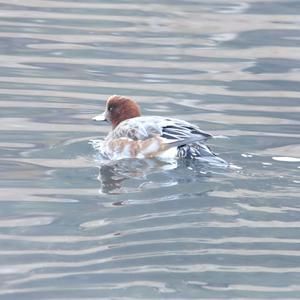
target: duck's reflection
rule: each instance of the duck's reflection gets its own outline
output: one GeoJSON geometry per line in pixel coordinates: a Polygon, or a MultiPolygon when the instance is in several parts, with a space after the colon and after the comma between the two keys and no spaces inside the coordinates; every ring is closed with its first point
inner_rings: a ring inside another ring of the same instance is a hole
{"type": "MultiPolygon", "coordinates": [[[[164,161],[153,159],[123,159],[125,160],[111,161],[98,161],[99,172],[98,179],[101,183],[101,188],[100,192],[105,193],[121,193],[132,192],[140,189],[150,182],[147,177],[155,173],[159,173],[174,169],[178,167],[177,160],[168,161],[164,161]]],[[[172,180],[170,178],[169,182],[164,182],[163,186],[168,185],[177,184],[172,180]]],[[[161,184],[156,183],[157,187],[161,184]]]]}
{"type": "Polygon", "coordinates": [[[173,186],[184,183],[189,183],[197,181],[203,182],[203,178],[207,178],[215,174],[226,171],[226,168],[216,167],[215,168],[208,164],[194,160],[176,159],[172,160],[146,159],[127,159],[115,161],[104,161],[101,159],[95,160],[99,169],[98,179],[101,184],[99,193],[110,194],[120,194],[136,192],[144,190],[150,190],[162,187],[166,187],[173,186]]]}

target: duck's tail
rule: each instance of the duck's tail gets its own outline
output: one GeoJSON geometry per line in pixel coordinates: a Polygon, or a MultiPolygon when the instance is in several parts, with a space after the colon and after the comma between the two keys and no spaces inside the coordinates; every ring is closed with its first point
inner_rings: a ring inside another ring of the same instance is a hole
{"type": "Polygon", "coordinates": [[[178,147],[177,157],[181,158],[194,159],[216,165],[221,166],[219,165],[226,167],[230,165],[224,160],[211,151],[211,149],[207,146],[198,142],[195,143],[182,145],[178,147]]]}

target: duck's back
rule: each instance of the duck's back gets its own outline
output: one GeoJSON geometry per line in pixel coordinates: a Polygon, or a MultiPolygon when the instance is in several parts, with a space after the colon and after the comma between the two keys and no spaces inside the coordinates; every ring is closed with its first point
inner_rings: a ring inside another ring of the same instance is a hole
{"type": "Polygon", "coordinates": [[[185,121],[173,118],[168,118],[157,116],[147,116],[143,117],[137,117],[125,120],[118,125],[112,132],[110,138],[116,139],[124,137],[129,138],[135,140],[144,140],[150,138],[154,136],[159,136],[167,141],[166,142],[194,139],[196,141],[203,141],[211,137],[211,135],[202,131],[196,126],[192,124],[185,121]]]}

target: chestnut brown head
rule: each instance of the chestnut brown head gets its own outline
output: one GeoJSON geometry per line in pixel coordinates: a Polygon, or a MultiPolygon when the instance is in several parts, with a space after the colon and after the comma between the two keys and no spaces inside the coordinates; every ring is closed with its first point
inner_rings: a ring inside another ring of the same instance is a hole
{"type": "Polygon", "coordinates": [[[137,117],[141,115],[140,109],[137,103],[129,98],[128,98],[121,96],[114,95],[109,97],[106,104],[106,109],[104,113],[100,115],[93,118],[95,120],[105,120],[111,123],[113,128],[114,128],[121,122],[127,119],[137,117]]]}

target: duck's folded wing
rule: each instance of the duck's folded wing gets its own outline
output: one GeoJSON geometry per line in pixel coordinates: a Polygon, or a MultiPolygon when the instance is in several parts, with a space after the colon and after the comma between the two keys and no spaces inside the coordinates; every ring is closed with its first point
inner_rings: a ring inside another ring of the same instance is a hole
{"type": "Polygon", "coordinates": [[[166,119],[163,126],[162,127],[162,132],[161,137],[170,140],[185,140],[187,144],[188,143],[189,143],[197,141],[204,141],[213,136],[209,134],[202,131],[196,126],[190,123],[186,122],[182,120],[174,119],[166,119]]]}
{"type": "Polygon", "coordinates": [[[180,143],[177,145],[180,145],[197,141],[203,141],[207,139],[212,137],[211,135],[202,131],[196,126],[185,121],[177,119],[171,118],[167,118],[156,116],[150,117],[138,117],[126,120],[120,123],[117,128],[116,127],[112,133],[114,139],[119,138],[125,137],[134,140],[145,140],[152,137],[156,136],[160,136],[167,143],[180,143]]]}

